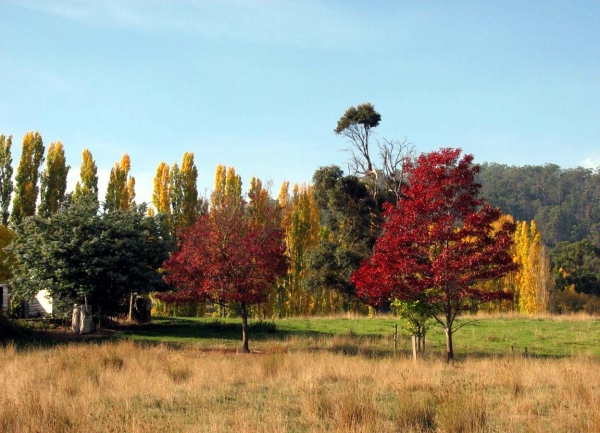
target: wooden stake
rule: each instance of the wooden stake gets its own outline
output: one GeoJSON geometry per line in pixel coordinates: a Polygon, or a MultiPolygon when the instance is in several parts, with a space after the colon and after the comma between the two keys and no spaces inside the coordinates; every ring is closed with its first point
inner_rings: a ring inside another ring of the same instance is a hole
{"type": "Polygon", "coordinates": [[[413,361],[414,360],[415,364],[417,361],[417,338],[414,334],[411,339],[412,339],[413,361]]]}
{"type": "Polygon", "coordinates": [[[397,338],[398,332],[397,328],[398,326],[396,323],[394,326],[394,357],[396,356],[397,348],[397,338]]]}

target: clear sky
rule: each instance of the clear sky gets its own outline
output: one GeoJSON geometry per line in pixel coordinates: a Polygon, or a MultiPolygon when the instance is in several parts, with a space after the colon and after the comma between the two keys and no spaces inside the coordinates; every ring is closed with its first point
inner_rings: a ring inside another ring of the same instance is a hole
{"type": "Polygon", "coordinates": [[[105,190],[109,170],[124,152],[130,154],[137,185],[137,201],[150,201],[153,175],[159,163],[181,161],[184,151],[193,151],[199,170],[199,193],[210,193],[216,164],[234,166],[247,186],[252,175],[272,182],[275,195],[282,181],[309,182],[316,168],[334,163],[345,169],[344,139],[333,134],[338,119],[349,106],[371,101],[382,116],[377,136],[410,140],[422,153],[442,147],[459,147],[475,156],[475,161],[518,165],[554,163],[563,167],[600,166],[600,1],[458,1],[160,0],[0,0],[0,133],[13,136],[13,165],[17,167],[22,137],[28,130],[40,131],[46,146],[55,141],[63,142],[71,169],[70,187],[78,177],[82,150],[89,147],[100,169],[100,190],[105,190]]]}

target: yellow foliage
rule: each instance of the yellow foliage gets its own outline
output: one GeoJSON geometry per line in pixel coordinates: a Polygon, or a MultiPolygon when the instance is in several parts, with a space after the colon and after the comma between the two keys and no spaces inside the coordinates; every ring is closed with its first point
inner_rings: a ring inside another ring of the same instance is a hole
{"type": "Polygon", "coordinates": [[[517,289],[517,304],[519,311],[527,313],[539,313],[547,311],[549,307],[551,294],[553,289],[553,281],[551,276],[549,259],[546,254],[545,248],[542,242],[541,235],[534,220],[529,226],[525,221],[518,224],[515,236],[515,259],[520,267],[516,275],[517,289]]]}
{"type": "Polygon", "coordinates": [[[14,232],[10,229],[4,225],[0,225],[0,282],[7,282],[11,279],[13,275],[13,271],[12,271],[15,261],[14,255],[10,252],[5,251],[5,248],[11,244],[14,238],[14,232]]]}
{"type": "Polygon", "coordinates": [[[154,180],[153,203],[158,213],[164,213],[169,214],[171,211],[170,207],[171,201],[171,177],[169,165],[162,161],[158,166],[154,180]]]}

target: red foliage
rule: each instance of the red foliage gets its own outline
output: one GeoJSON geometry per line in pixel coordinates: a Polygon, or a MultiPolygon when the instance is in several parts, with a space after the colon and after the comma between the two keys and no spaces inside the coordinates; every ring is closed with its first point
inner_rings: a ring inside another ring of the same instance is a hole
{"type": "Polygon", "coordinates": [[[473,156],[468,154],[459,160],[461,149],[442,149],[437,152],[421,155],[415,163],[407,162],[409,172],[408,185],[402,193],[407,197],[396,206],[388,206],[385,214],[386,220],[383,233],[375,244],[373,256],[362,264],[352,277],[359,296],[374,305],[395,298],[408,301],[421,300],[430,305],[433,317],[451,333],[453,320],[460,311],[469,310],[479,303],[497,299],[511,298],[509,293],[483,290],[474,285],[478,282],[497,278],[516,268],[510,253],[515,225],[507,222],[496,232],[491,225],[501,217],[501,210],[493,208],[483,199],[476,197],[481,186],[474,181],[479,168],[472,164],[473,156]]]}
{"type": "Polygon", "coordinates": [[[268,290],[277,277],[286,272],[285,247],[282,233],[272,210],[268,209],[264,218],[258,222],[249,215],[243,203],[236,207],[213,211],[208,215],[200,216],[196,223],[182,234],[178,250],[165,262],[164,266],[168,273],[164,280],[177,287],[177,291],[159,295],[161,300],[169,302],[182,302],[210,300],[224,304],[232,303],[251,304],[262,302],[268,290]]]}

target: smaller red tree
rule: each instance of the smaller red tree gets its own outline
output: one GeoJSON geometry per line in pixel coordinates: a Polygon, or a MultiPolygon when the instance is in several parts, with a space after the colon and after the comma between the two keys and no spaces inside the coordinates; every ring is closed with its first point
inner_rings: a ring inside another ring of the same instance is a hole
{"type": "Polygon", "coordinates": [[[450,361],[454,356],[452,340],[455,319],[460,312],[473,309],[480,303],[492,300],[510,298],[510,293],[489,291],[478,288],[474,283],[497,278],[517,268],[510,253],[515,225],[507,220],[498,231],[493,229],[492,223],[500,219],[502,212],[476,196],[481,186],[474,181],[479,167],[472,164],[473,155],[466,155],[459,160],[461,149],[442,149],[419,157],[415,163],[407,160],[408,184],[402,192],[407,198],[396,205],[387,207],[383,233],[375,244],[374,253],[352,276],[358,295],[371,304],[378,305],[384,300],[397,299],[412,302],[424,302],[429,307],[433,319],[444,328],[447,342],[447,357],[450,361]]]}
{"type": "Polygon", "coordinates": [[[248,353],[248,305],[264,302],[268,291],[278,276],[283,275],[287,268],[284,254],[285,250],[284,239],[275,210],[270,208],[265,209],[260,219],[253,217],[252,206],[247,206],[242,200],[227,206],[214,207],[207,215],[200,216],[196,222],[182,233],[177,251],[163,264],[167,274],[164,280],[178,288],[175,292],[161,295],[161,299],[167,301],[196,301],[200,302],[208,300],[224,305],[238,304],[242,320],[243,351],[248,353]]]}

